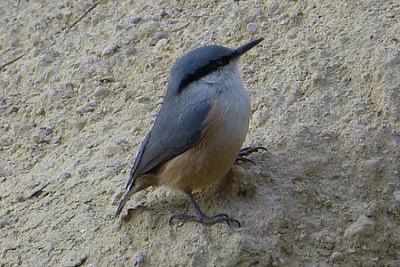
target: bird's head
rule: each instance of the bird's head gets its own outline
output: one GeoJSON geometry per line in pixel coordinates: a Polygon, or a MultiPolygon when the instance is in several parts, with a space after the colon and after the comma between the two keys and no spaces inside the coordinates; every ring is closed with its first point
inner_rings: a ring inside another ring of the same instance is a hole
{"type": "Polygon", "coordinates": [[[228,48],[218,45],[210,45],[194,49],[178,59],[172,68],[171,68],[168,88],[178,94],[182,92],[189,84],[203,77],[212,73],[236,60],[263,40],[263,37],[249,42],[235,49],[228,48]]]}

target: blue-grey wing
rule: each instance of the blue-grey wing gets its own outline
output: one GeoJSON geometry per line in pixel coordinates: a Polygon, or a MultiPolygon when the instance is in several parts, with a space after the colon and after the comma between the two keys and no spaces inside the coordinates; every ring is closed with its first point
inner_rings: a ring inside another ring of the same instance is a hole
{"type": "MultiPolygon", "coordinates": [[[[184,152],[198,142],[205,126],[204,122],[215,100],[215,96],[213,92],[206,89],[202,91],[195,91],[189,90],[180,95],[178,95],[173,98],[166,99],[159,112],[151,130],[145,138],[138,153],[134,164],[130,172],[130,176],[127,185],[129,190],[134,186],[136,177],[149,173],[174,157],[184,152]]],[[[200,87],[192,90],[199,90],[204,89],[200,87]]]]}

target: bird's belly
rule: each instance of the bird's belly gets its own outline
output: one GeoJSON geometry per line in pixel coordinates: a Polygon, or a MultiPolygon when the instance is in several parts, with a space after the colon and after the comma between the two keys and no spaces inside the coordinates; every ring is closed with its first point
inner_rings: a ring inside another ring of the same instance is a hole
{"type": "Polygon", "coordinates": [[[158,175],[160,183],[175,188],[188,192],[194,190],[203,188],[218,181],[225,176],[232,166],[235,161],[247,134],[249,122],[250,110],[249,100],[245,99],[248,103],[242,107],[228,105],[229,99],[225,98],[216,104],[206,120],[206,126],[199,143],[195,146],[164,164],[160,170],[158,175]]]}

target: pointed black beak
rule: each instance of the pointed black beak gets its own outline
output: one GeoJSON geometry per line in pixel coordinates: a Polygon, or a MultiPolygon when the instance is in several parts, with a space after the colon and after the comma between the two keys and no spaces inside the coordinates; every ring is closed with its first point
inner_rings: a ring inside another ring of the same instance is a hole
{"type": "Polygon", "coordinates": [[[238,57],[242,55],[251,49],[263,40],[265,38],[261,38],[254,40],[247,43],[235,49],[234,49],[233,53],[235,57],[238,57]]]}

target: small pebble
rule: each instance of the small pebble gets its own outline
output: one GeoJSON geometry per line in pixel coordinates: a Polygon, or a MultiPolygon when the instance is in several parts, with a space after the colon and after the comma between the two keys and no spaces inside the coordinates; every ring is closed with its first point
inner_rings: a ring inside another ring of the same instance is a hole
{"type": "Polygon", "coordinates": [[[126,90],[124,94],[124,100],[127,101],[134,98],[135,94],[135,91],[133,90],[126,90]]]}
{"type": "Polygon", "coordinates": [[[54,129],[55,128],[45,128],[44,130],[43,128],[43,132],[45,135],[49,135],[53,133],[54,129]]]}
{"type": "Polygon", "coordinates": [[[160,13],[160,17],[161,19],[166,17],[167,15],[168,17],[168,13],[164,10],[163,9],[160,13]]]}
{"type": "Polygon", "coordinates": [[[45,111],[43,107],[39,107],[36,111],[35,114],[38,115],[44,115],[45,113],[45,111]]]}
{"type": "Polygon", "coordinates": [[[45,132],[39,132],[32,135],[32,141],[36,143],[37,144],[46,144],[50,143],[51,138],[49,138],[43,133],[45,132]]]}
{"type": "Polygon", "coordinates": [[[113,144],[108,145],[106,153],[106,156],[111,157],[122,152],[123,152],[123,146],[119,144],[111,143],[113,144]]]}
{"type": "Polygon", "coordinates": [[[154,36],[155,39],[159,40],[165,38],[167,38],[167,33],[163,32],[156,32],[154,36]]]}
{"type": "Polygon", "coordinates": [[[295,32],[297,31],[290,31],[288,34],[288,38],[290,39],[294,39],[295,38],[297,33],[295,32]]]}
{"type": "Polygon", "coordinates": [[[168,42],[169,41],[165,38],[162,38],[164,39],[160,39],[157,43],[156,46],[155,46],[157,50],[161,50],[167,46],[168,42]]]}
{"type": "Polygon", "coordinates": [[[124,28],[123,25],[122,25],[118,23],[115,25],[115,29],[118,31],[122,30],[124,28]]]}
{"type": "Polygon", "coordinates": [[[139,252],[137,253],[133,256],[132,261],[133,266],[142,266],[144,262],[145,258],[145,253],[143,252],[139,252]]]}
{"type": "Polygon", "coordinates": [[[61,139],[63,139],[59,136],[53,136],[51,139],[51,143],[54,144],[58,144],[56,145],[61,144],[61,139]]]}
{"type": "Polygon", "coordinates": [[[388,59],[388,65],[391,66],[395,66],[400,64],[400,52],[399,54],[390,56],[388,59]]]}
{"type": "Polygon", "coordinates": [[[167,37],[167,33],[163,32],[156,32],[151,39],[150,44],[149,42],[150,46],[155,46],[159,40],[164,39],[168,38],[167,37]]]}
{"type": "Polygon", "coordinates": [[[78,131],[84,130],[82,129],[85,127],[86,123],[86,121],[78,119],[76,120],[72,123],[73,128],[77,130],[78,131]]]}
{"type": "Polygon", "coordinates": [[[327,257],[330,255],[331,255],[331,250],[327,249],[319,249],[318,252],[318,254],[322,256],[327,257]]]}
{"type": "Polygon", "coordinates": [[[316,72],[312,74],[311,78],[314,82],[318,82],[323,80],[325,79],[324,75],[320,72],[316,72]]]}
{"type": "Polygon", "coordinates": [[[87,229],[82,229],[81,232],[82,236],[85,237],[86,237],[88,232],[87,229]]]}
{"type": "Polygon", "coordinates": [[[96,109],[92,106],[84,105],[82,106],[77,108],[76,111],[78,114],[82,114],[94,111],[96,109]]]}
{"type": "Polygon", "coordinates": [[[60,174],[58,178],[60,180],[66,180],[72,177],[71,173],[67,172],[63,172],[65,173],[60,174]]]}
{"type": "Polygon", "coordinates": [[[108,56],[113,54],[114,52],[114,50],[112,46],[108,46],[102,51],[101,55],[104,56],[108,56]]]}
{"type": "Polygon", "coordinates": [[[128,22],[131,24],[137,24],[142,21],[142,18],[138,16],[136,17],[130,17],[128,18],[128,22]]]}
{"type": "Polygon", "coordinates": [[[1,138],[0,141],[0,147],[5,147],[10,145],[14,142],[13,141],[11,137],[3,137],[5,138],[1,138]]]}
{"type": "Polygon", "coordinates": [[[122,89],[123,89],[127,88],[127,84],[125,83],[120,82],[116,82],[116,87],[122,89]]]}
{"type": "Polygon", "coordinates": [[[14,202],[20,203],[18,202],[24,202],[27,198],[24,194],[20,193],[17,192],[14,196],[14,202]]]}
{"type": "Polygon", "coordinates": [[[327,250],[332,250],[335,246],[335,239],[330,236],[326,236],[324,240],[323,239],[323,244],[324,248],[329,249],[327,250]]]}
{"type": "Polygon", "coordinates": [[[10,110],[9,108],[9,113],[15,113],[19,111],[19,108],[16,106],[11,106],[10,110]]]}
{"type": "Polygon", "coordinates": [[[108,46],[104,48],[101,54],[101,56],[106,57],[110,56],[114,54],[118,48],[118,46],[114,45],[108,45],[108,46]]]}
{"type": "Polygon", "coordinates": [[[294,18],[300,17],[302,14],[302,12],[300,10],[296,9],[291,13],[291,17],[294,18]]]}
{"type": "Polygon", "coordinates": [[[45,67],[51,64],[55,59],[51,54],[44,54],[39,57],[39,61],[38,65],[42,67],[45,67]]]}
{"type": "Polygon", "coordinates": [[[302,57],[310,53],[310,49],[306,48],[302,48],[298,50],[295,54],[295,56],[302,57]]]}
{"type": "Polygon", "coordinates": [[[394,194],[395,201],[400,202],[400,191],[396,191],[392,194],[394,194]]]}
{"type": "Polygon", "coordinates": [[[136,102],[137,100],[138,102],[143,104],[144,103],[148,103],[150,100],[150,98],[146,96],[139,96],[135,98],[136,102]]]}
{"type": "Polygon", "coordinates": [[[368,206],[368,207],[366,211],[366,215],[369,217],[377,217],[384,213],[385,208],[383,204],[381,202],[377,201],[373,202],[368,206]]]}
{"type": "Polygon", "coordinates": [[[84,177],[85,177],[89,174],[89,170],[88,167],[84,166],[82,166],[78,171],[79,176],[84,177]]]}
{"type": "Polygon", "coordinates": [[[335,251],[335,252],[332,253],[330,257],[330,260],[333,262],[338,262],[342,260],[343,258],[343,254],[340,252],[335,251]]]}
{"type": "Polygon", "coordinates": [[[102,99],[108,95],[109,93],[109,92],[108,88],[100,86],[96,88],[94,92],[94,96],[97,98],[102,99]]]}
{"type": "Polygon", "coordinates": [[[109,76],[107,76],[99,78],[99,81],[102,83],[111,83],[115,82],[115,79],[113,77],[109,76]]]}
{"type": "Polygon", "coordinates": [[[257,29],[257,27],[256,23],[248,23],[246,27],[246,28],[249,33],[256,33],[257,29]]]}
{"type": "Polygon", "coordinates": [[[355,222],[348,226],[344,233],[344,237],[346,238],[350,238],[354,236],[366,237],[371,236],[373,235],[375,228],[375,224],[373,220],[373,219],[367,217],[363,215],[362,214],[355,222]]]}
{"type": "Polygon", "coordinates": [[[77,250],[71,250],[66,255],[62,257],[60,264],[62,266],[83,266],[88,257],[88,254],[84,253],[83,251],[77,250]]]}
{"type": "Polygon", "coordinates": [[[134,55],[135,55],[136,52],[134,48],[128,47],[125,51],[125,55],[128,57],[130,57],[134,55]]]}
{"type": "Polygon", "coordinates": [[[7,102],[5,97],[0,96],[0,105],[6,105],[7,102]]]}

